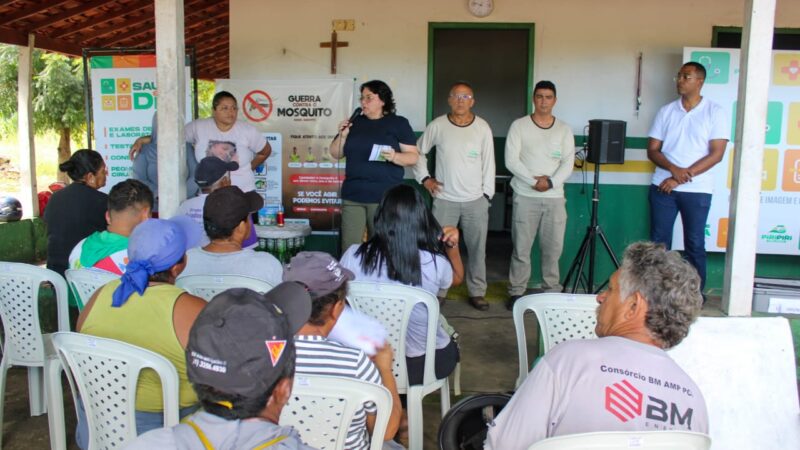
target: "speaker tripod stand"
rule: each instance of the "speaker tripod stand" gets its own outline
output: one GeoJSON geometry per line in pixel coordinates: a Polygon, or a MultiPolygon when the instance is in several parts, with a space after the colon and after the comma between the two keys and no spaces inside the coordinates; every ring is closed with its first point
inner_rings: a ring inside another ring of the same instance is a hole
{"type": "Polygon", "coordinates": [[[600,164],[595,162],[594,169],[594,177],[592,201],[591,220],[579,250],[570,267],[562,285],[563,287],[562,292],[566,292],[571,280],[572,280],[571,293],[576,293],[578,286],[583,280],[587,283],[584,286],[586,293],[595,293],[600,291],[606,284],[608,280],[599,286],[597,291],[594,291],[594,276],[596,249],[597,238],[599,238],[608,254],[617,269],[619,267],[619,263],[598,221],[599,191],[599,186],[600,164]],[[588,256],[588,277],[584,280],[583,270],[588,256]]]}

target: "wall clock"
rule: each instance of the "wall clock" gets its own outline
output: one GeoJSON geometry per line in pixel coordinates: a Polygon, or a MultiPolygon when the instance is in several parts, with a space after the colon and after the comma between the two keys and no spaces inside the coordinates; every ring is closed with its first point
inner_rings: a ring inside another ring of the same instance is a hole
{"type": "Polygon", "coordinates": [[[468,6],[470,13],[476,17],[482,18],[486,17],[492,13],[494,7],[493,0],[468,0],[468,6]]]}

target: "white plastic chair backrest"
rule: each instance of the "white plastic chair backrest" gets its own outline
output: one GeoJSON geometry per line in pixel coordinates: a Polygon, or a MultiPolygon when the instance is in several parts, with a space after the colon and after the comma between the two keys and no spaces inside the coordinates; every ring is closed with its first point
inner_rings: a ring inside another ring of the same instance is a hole
{"type": "Polygon", "coordinates": [[[593,450],[597,449],[612,450],[625,449],[660,450],[707,450],[711,444],[711,438],[706,434],[682,431],[656,431],[634,432],[600,432],[558,436],[540,441],[532,445],[528,450],[593,450]]]}
{"type": "Polygon", "coordinates": [[[44,346],[39,318],[38,296],[41,283],[50,282],[55,289],[58,326],[58,331],[69,331],[67,283],[59,274],[51,270],[23,263],[0,262],[0,314],[5,332],[5,341],[3,347],[4,354],[10,365],[21,366],[44,366],[44,346]]]}
{"type": "Polygon", "coordinates": [[[65,275],[70,289],[79,302],[78,309],[82,310],[84,306],[88,303],[94,293],[101,287],[113,280],[119,279],[119,275],[102,270],[84,268],[79,269],[70,269],[66,270],[65,275]]]}
{"type": "Polygon", "coordinates": [[[343,449],[350,425],[357,410],[366,402],[375,402],[377,409],[376,419],[371,441],[371,450],[378,450],[382,448],[385,434],[392,408],[392,397],[389,391],[383,386],[354,379],[339,377],[296,374],[292,394],[288,403],[283,408],[279,423],[283,426],[290,425],[298,430],[303,441],[309,446],[323,450],[343,449]]]}
{"type": "Polygon", "coordinates": [[[713,449],[800,449],[800,414],[795,353],[797,342],[793,342],[792,332],[788,319],[781,317],[700,317],[689,329],[688,337],[668,351],[669,356],[691,377],[702,393],[706,403],[713,449]]]}
{"type": "Polygon", "coordinates": [[[398,392],[403,393],[408,390],[408,380],[406,360],[406,337],[409,319],[413,306],[420,302],[426,306],[428,314],[424,376],[422,385],[427,385],[436,381],[434,364],[439,311],[439,304],[436,296],[420,288],[396,284],[352,281],[349,285],[349,289],[347,297],[349,304],[354,308],[380,321],[386,329],[388,334],[387,339],[393,348],[394,356],[392,369],[397,383],[398,392]]]}
{"type": "Polygon", "coordinates": [[[532,310],[535,314],[540,328],[544,351],[548,351],[565,340],[595,338],[596,312],[597,304],[595,295],[562,293],[545,293],[524,296],[516,301],[513,308],[513,319],[517,340],[519,367],[518,386],[524,381],[530,369],[527,353],[524,322],[523,318],[525,311],[532,310]]]}
{"type": "Polygon", "coordinates": [[[225,290],[232,288],[248,288],[260,293],[266,293],[274,287],[271,284],[262,280],[250,277],[237,275],[188,275],[177,278],[175,285],[197,296],[209,301],[216,295],[225,290]]]}
{"type": "Polygon", "coordinates": [[[141,371],[146,368],[154,370],[161,379],[163,400],[164,426],[169,427],[179,424],[179,383],[177,371],[171,362],[159,354],[124,342],[72,332],[60,332],[53,335],[53,345],[66,371],[76,404],[76,385],[85,409],[89,431],[89,449],[106,448],[121,448],[137,436],[135,414],[137,381],[141,371]]]}

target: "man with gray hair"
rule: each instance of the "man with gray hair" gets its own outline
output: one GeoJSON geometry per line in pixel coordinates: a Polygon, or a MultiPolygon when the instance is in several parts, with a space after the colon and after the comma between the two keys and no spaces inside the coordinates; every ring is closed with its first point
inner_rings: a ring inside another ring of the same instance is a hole
{"type": "Polygon", "coordinates": [[[596,339],[567,341],[557,346],[542,358],[489,429],[485,449],[526,449],[539,440],[560,435],[605,431],[641,431],[680,430],[708,433],[708,419],[704,398],[696,384],[664,351],[675,346],[686,336],[701,307],[700,280],[695,269],[676,252],[667,251],[663,245],[649,242],[636,242],[626,249],[622,266],[611,277],[608,290],[598,295],[596,339]]]}

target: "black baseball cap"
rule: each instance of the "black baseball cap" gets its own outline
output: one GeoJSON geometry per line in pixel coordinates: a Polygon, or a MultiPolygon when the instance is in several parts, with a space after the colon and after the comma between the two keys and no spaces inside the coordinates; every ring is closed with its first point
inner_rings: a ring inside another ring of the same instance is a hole
{"type": "Polygon", "coordinates": [[[227,172],[238,170],[239,166],[237,162],[233,161],[227,162],[217,157],[211,156],[202,159],[198,164],[195,170],[195,181],[200,188],[211,186],[222,178],[227,172]]]}
{"type": "Polygon", "coordinates": [[[311,299],[305,288],[297,283],[285,281],[263,295],[246,288],[229,289],[215,296],[198,316],[190,331],[189,341],[186,348],[187,376],[192,383],[207,385],[227,394],[237,394],[248,398],[266,392],[278,381],[287,363],[295,354],[294,335],[308,320],[311,310],[311,299]]]}
{"type": "Polygon", "coordinates": [[[205,221],[209,221],[214,225],[226,229],[231,229],[238,225],[241,221],[245,220],[249,214],[257,211],[262,208],[264,204],[264,200],[262,196],[254,191],[250,191],[245,194],[238,186],[227,186],[216,190],[208,195],[204,204],[203,215],[205,221]]]}

